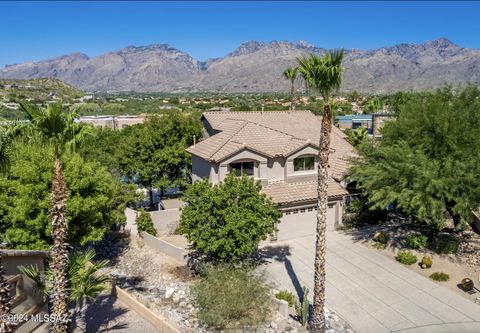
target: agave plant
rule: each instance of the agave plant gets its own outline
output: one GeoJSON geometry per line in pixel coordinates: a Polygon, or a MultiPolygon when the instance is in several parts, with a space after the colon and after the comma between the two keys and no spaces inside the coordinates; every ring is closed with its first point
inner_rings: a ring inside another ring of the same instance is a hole
{"type": "MultiPolygon", "coordinates": [[[[100,272],[108,263],[108,261],[93,261],[95,253],[92,249],[85,252],[73,252],[68,256],[67,265],[67,283],[66,287],[70,292],[67,300],[67,305],[74,305],[74,316],[77,320],[77,326],[81,327],[85,327],[85,312],[89,303],[91,303],[105,289],[110,278],[100,272]]],[[[34,281],[36,290],[46,297],[49,297],[54,291],[55,285],[54,280],[55,274],[51,263],[44,273],[40,272],[36,266],[20,267],[21,272],[34,281]]]]}

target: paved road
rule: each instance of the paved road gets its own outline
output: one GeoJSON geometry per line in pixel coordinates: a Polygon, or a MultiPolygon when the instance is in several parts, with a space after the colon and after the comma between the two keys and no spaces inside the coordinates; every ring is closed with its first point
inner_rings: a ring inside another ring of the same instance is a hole
{"type": "MultiPolygon", "coordinates": [[[[480,332],[480,306],[435,283],[371,249],[353,241],[349,236],[335,231],[327,231],[327,306],[348,322],[357,333],[382,333],[386,332],[435,333],[480,332]]],[[[292,223],[281,223],[279,242],[262,245],[267,262],[266,266],[267,272],[280,287],[301,293],[301,287],[305,285],[313,292],[314,240],[313,231],[307,235],[292,223]]]]}

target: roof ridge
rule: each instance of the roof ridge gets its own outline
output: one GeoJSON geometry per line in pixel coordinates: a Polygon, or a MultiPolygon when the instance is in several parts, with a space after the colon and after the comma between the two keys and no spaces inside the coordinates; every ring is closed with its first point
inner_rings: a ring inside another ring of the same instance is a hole
{"type": "MultiPolygon", "coordinates": [[[[233,131],[233,132],[223,144],[211,154],[209,158],[211,158],[220,150],[228,143],[230,142],[230,141],[233,137],[236,134],[247,125],[248,122],[247,121],[243,121],[244,123],[237,129],[233,131]]],[[[225,131],[221,131],[221,133],[223,132],[225,131]]],[[[216,135],[218,135],[217,133],[216,135]]],[[[212,137],[213,139],[213,136],[212,137]]]]}

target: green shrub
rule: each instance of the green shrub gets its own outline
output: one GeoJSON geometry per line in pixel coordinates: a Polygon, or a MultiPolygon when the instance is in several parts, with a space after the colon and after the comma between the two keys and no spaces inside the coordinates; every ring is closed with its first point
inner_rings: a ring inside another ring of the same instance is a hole
{"type": "Polygon", "coordinates": [[[429,237],[419,234],[412,234],[407,237],[407,245],[409,248],[416,249],[424,248],[426,245],[428,238],[429,237]]]}
{"type": "Polygon", "coordinates": [[[292,307],[296,305],[296,298],[294,294],[286,290],[282,290],[275,295],[276,298],[280,300],[284,300],[288,302],[289,307],[292,307]]]}
{"type": "Polygon", "coordinates": [[[411,265],[417,262],[417,258],[412,252],[402,250],[398,252],[396,258],[400,263],[407,265],[411,265]]]}
{"type": "Polygon", "coordinates": [[[448,234],[437,234],[433,239],[430,245],[430,248],[434,251],[441,254],[453,254],[457,253],[459,245],[460,245],[460,240],[456,237],[454,235],[448,234]]]}
{"type": "Polygon", "coordinates": [[[157,232],[153,224],[153,222],[150,214],[144,210],[140,210],[140,213],[136,220],[137,228],[139,233],[139,235],[141,231],[145,232],[154,236],[156,236],[157,232]]]}
{"type": "Polygon", "coordinates": [[[430,275],[430,277],[431,279],[437,281],[448,281],[450,277],[449,276],[448,274],[441,272],[435,272],[430,275]]]}
{"type": "Polygon", "coordinates": [[[307,297],[309,292],[308,288],[304,286],[303,289],[303,298],[301,301],[301,303],[296,305],[296,310],[298,319],[301,325],[304,326],[308,323],[309,315],[309,311],[310,303],[307,297]]]}
{"type": "Polygon", "coordinates": [[[432,257],[428,256],[424,256],[422,259],[421,264],[422,269],[431,268],[433,264],[433,260],[432,257]]]}
{"type": "Polygon", "coordinates": [[[202,278],[191,287],[191,294],[198,310],[197,316],[200,321],[209,326],[216,329],[239,329],[246,326],[257,326],[263,323],[268,319],[273,307],[273,300],[270,295],[270,287],[266,282],[265,275],[256,273],[252,269],[246,268],[234,268],[233,266],[221,265],[219,266],[209,266],[202,270],[202,278]]]}

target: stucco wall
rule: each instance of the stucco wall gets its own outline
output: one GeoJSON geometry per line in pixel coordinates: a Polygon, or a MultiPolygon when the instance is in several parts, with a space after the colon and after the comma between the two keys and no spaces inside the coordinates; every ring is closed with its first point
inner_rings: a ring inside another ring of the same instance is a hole
{"type": "Polygon", "coordinates": [[[179,208],[174,208],[170,209],[163,210],[150,212],[154,226],[157,231],[157,235],[168,235],[173,233],[177,227],[178,227],[181,213],[179,208]]]}

